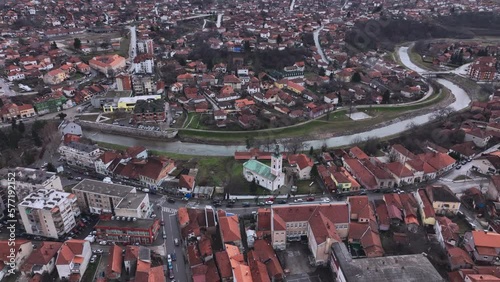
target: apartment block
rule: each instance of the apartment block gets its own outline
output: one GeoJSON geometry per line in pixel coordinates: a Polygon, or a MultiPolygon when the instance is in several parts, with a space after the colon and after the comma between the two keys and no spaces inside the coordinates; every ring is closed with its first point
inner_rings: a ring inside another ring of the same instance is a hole
{"type": "Polygon", "coordinates": [[[30,194],[21,201],[18,205],[19,213],[26,231],[26,233],[36,235],[53,238],[58,238],[70,232],[76,225],[75,217],[80,216],[80,210],[77,204],[76,195],[54,190],[40,189],[38,191],[30,194]]]}

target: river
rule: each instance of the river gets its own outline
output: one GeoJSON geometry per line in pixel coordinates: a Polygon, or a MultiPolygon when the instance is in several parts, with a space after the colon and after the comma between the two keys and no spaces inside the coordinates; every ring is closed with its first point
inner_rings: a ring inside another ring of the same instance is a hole
{"type": "MultiPolygon", "coordinates": [[[[85,131],[85,136],[95,141],[104,142],[129,146],[141,145],[150,150],[155,150],[173,153],[201,156],[233,156],[235,151],[245,151],[246,147],[242,145],[238,146],[209,145],[205,144],[185,143],[180,141],[172,142],[166,142],[151,140],[138,139],[133,137],[119,136],[97,132],[89,132],[85,131]]],[[[318,148],[325,144],[329,147],[337,147],[351,144],[355,140],[360,138],[377,137],[381,138],[404,132],[409,124],[421,125],[427,123],[431,114],[426,114],[400,121],[375,129],[351,135],[334,137],[321,140],[314,140],[305,142],[305,148],[313,147],[318,148]]],[[[455,97],[455,101],[449,106],[456,111],[464,109],[469,105],[471,101],[466,92],[457,85],[447,80],[437,78],[437,82],[448,88],[455,97]]],[[[412,63],[409,57],[407,47],[401,47],[398,51],[402,63],[408,68],[420,73],[428,72],[412,63]]]]}

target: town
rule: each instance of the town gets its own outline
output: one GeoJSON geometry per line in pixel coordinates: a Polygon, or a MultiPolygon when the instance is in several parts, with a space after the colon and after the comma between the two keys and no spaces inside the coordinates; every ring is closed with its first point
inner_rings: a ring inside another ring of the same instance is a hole
{"type": "Polygon", "coordinates": [[[158,1],[154,0],[86,1],[8,0],[0,2],[0,117],[0,281],[134,281],[138,282],[257,281],[500,281],[500,43],[498,31],[500,4],[490,1],[401,2],[359,1],[158,1]]]}

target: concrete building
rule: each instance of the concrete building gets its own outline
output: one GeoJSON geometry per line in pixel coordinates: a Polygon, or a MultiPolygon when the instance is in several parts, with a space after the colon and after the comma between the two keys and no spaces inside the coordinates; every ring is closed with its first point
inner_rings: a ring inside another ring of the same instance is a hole
{"type": "Polygon", "coordinates": [[[0,169],[0,185],[1,189],[6,191],[8,187],[8,178],[9,173],[15,174],[15,179],[16,191],[18,199],[22,199],[32,193],[41,189],[51,189],[62,192],[63,188],[60,177],[56,173],[45,171],[40,169],[36,169],[21,167],[17,167],[13,169],[0,169]]]}
{"type": "Polygon", "coordinates": [[[379,281],[390,282],[400,282],[423,281],[443,282],[445,281],[426,257],[422,254],[393,256],[370,258],[353,259],[344,243],[340,242],[332,244],[330,267],[336,278],[331,281],[354,282],[379,281]]]}
{"type": "Polygon", "coordinates": [[[149,218],[152,212],[152,208],[149,199],[149,194],[145,193],[138,193],[135,187],[109,183],[105,183],[101,181],[85,179],[72,188],[73,193],[77,196],[78,205],[81,210],[95,214],[109,213],[116,216],[143,218],[149,218]]]}
{"type": "Polygon", "coordinates": [[[271,242],[274,249],[285,250],[288,241],[300,241],[302,236],[307,236],[308,240],[308,245],[314,259],[314,264],[319,265],[325,265],[328,261],[329,254],[332,243],[339,242],[343,239],[347,238],[350,219],[348,203],[337,203],[335,204],[305,204],[297,205],[293,204],[273,207],[272,206],[270,216],[265,216],[267,209],[260,209],[258,212],[258,234],[270,232],[271,236],[271,242]]]}
{"type": "Polygon", "coordinates": [[[95,167],[94,163],[99,157],[102,153],[102,152],[97,146],[93,145],[89,145],[81,143],[75,142],[71,142],[66,145],[61,145],[58,150],[61,155],[61,158],[67,163],[71,165],[83,167],[88,168],[93,168],[95,167]]]}
{"type": "Polygon", "coordinates": [[[76,219],[80,214],[80,210],[77,204],[77,200],[74,194],[67,193],[54,190],[40,189],[36,192],[32,193],[23,199],[18,205],[19,213],[26,233],[41,236],[52,238],[59,238],[70,232],[76,225],[76,219]]]}
{"type": "Polygon", "coordinates": [[[97,236],[98,240],[110,241],[128,244],[135,244],[148,245],[153,243],[156,239],[159,233],[160,227],[161,227],[159,219],[140,219],[128,217],[123,217],[113,216],[111,217],[101,216],[101,220],[94,227],[97,232],[97,236]]]}

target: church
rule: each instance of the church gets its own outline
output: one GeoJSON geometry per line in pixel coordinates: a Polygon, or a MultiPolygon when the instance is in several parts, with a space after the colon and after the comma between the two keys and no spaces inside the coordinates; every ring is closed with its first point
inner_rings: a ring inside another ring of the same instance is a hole
{"type": "Polygon", "coordinates": [[[274,191],[280,188],[285,182],[285,173],[283,173],[283,157],[279,150],[279,146],[277,144],[274,152],[271,156],[271,167],[257,160],[252,159],[247,161],[243,165],[243,172],[245,179],[249,182],[255,181],[258,185],[270,191],[274,191]]]}

